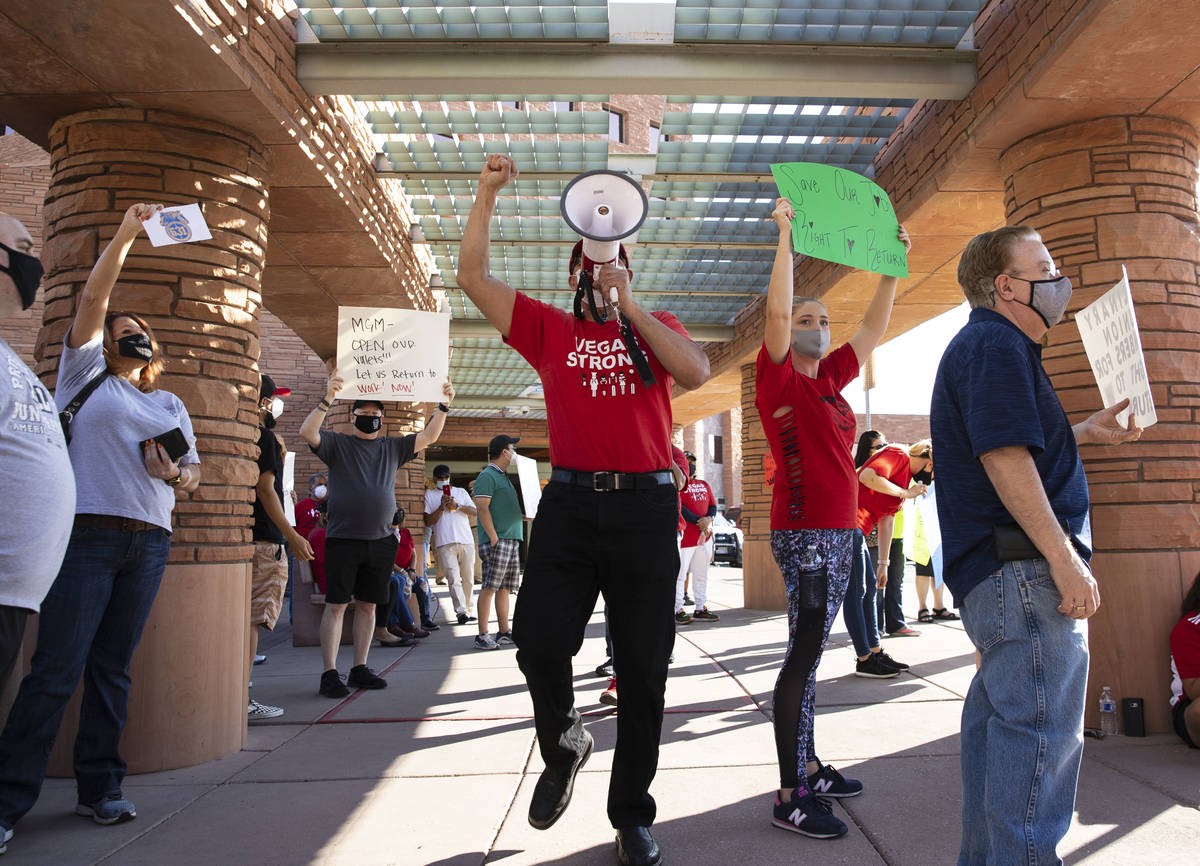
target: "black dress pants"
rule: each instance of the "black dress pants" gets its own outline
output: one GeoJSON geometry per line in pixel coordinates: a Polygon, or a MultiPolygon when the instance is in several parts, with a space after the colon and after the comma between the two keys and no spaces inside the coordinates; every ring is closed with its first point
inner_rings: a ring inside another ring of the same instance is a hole
{"type": "Polygon", "coordinates": [[[646,490],[600,492],[552,481],[545,487],[533,527],[526,568],[515,611],[513,629],[518,661],[531,695],[540,750],[547,766],[567,766],[579,752],[584,734],[582,720],[574,705],[572,659],[581,647],[586,626],[601,592],[606,600],[613,647],[613,664],[619,691],[617,737],[608,797],[608,817],[615,828],[651,825],[657,810],[648,790],[656,772],[668,663],[674,641],[673,600],[679,564],[676,530],[679,500],[672,484],[646,490]]]}

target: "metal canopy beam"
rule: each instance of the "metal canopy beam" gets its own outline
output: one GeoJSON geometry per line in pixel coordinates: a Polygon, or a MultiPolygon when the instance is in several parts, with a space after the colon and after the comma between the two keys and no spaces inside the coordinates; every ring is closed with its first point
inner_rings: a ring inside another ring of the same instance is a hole
{"type": "MultiPolygon", "coordinates": [[[[774,183],[773,175],[769,173],[716,172],[710,173],[655,172],[639,176],[644,181],[668,181],[692,183],[774,183]]],[[[480,171],[430,171],[377,169],[375,173],[378,178],[406,181],[478,181],[480,171]]],[[[578,176],[579,172],[521,171],[517,179],[521,181],[552,181],[566,183],[578,176]]],[[[376,157],[376,166],[386,165],[386,157],[382,155],[376,157]]]]}
{"type": "Polygon", "coordinates": [[[774,43],[639,45],[580,42],[557,43],[539,40],[536,44],[522,41],[503,42],[369,43],[341,42],[296,44],[298,80],[311,95],[410,93],[473,93],[484,80],[498,93],[541,93],[552,80],[558,90],[586,93],[619,93],[732,96],[840,97],[957,100],[966,97],[976,82],[976,51],[964,49],[836,46],[774,43]]]}
{"type": "MultiPolygon", "coordinates": [[[[498,331],[485,319],[465,319],[455,318],[450,321],[450,336],[462,338],[499,338],[498,331]]],[[[732,326],[697,323],[683,323],[692,339],[698,342],[728,342],[734,339],[734,330],[732,326]]]]}

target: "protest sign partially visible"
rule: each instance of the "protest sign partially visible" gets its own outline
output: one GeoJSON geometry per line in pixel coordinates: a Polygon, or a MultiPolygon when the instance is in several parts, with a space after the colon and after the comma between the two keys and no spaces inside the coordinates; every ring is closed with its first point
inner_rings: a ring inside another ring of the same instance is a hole
{"type": "MultiPolygon", "coordinates": [[[[941,587],[944,581],[942,540],[936,502],[936,482],[928,486],[927,492],[916,499],[914,504],[921,521],[921,525],[930,556],[934,578],[934,587],[941,587]]],[[[905,528],[907,532],[908,522],[906,514],[905,528]]]]}
{"type": "Polygon", "coordinates": [[[879,274],[907,278],[909,274],[904,244],[897,239],[898,221],[891,203],[883,189],[872,181],[851,171],[818,163],[799,162],[770,165],[780,196],[790,200],[796,212],[792,225],[793,248],[797,253],[879,274]]]}
{"type": "Polygon", "coordinates": [[[166,208],[156,213],[142,223],[153,247],[208,240],[212,237],[198,204],[189,204],[181,206],[166,208]]]}
{"type": "Polygon", "coordinates": [[[817,162],[783,162],[770,167],[781,197],[790,200],[797,216],[792,222],[792,247],[804,255],[893,277],[908,277],[908,259],[904,246],[895,236],[900,226],[888,196],[881,186],[859,174],[817,162]]]}
{"type": "Polygon", "coordinates": [[[1126,426],[1129,413],[1134,413],[1138,427],[1146,428],[1156,423],[1157,418],[1147,373],[1127,273],[1122,265],[1122,279],[1097,300],[1077,313],[1075,318],[1085,350],[1101,393],[1104,408],[1110,407],[1126,397],[1130,397],[1130,407],[1118,414],[1117,421],[1126,426]]]}
{"type": "Polygon", "coordinates": [[[354,307],[338,307],[337,368],[345,383],[337,399],[375,399],[387,401],[438,402],[443,401],[442,385],[448,378],[449,314],[402,309],[354,307]]]}
{"type": "Polygon", "coordinates": [[[281,481],[284,494],[283,504],[287,521],[292,526],[296,526],[295,507],[293,496],[294,488],[295,452],[289,451],[284,455],[283,475],[281,481]]]}
{"type": "Polygon", "coordinates": [[[516,466],[522,495],[525,517],[532,518],[536,516],[541,494],[541,488],[536,461],[532,459],[519,454],[514,454],[514,461],[516,466]]]}

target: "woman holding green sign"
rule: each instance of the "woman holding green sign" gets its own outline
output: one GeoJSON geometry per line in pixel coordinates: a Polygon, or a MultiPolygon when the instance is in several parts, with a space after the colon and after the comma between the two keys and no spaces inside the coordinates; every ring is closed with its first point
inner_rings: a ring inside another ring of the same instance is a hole
{"type": "MultiPolygon", "coordinates": [[[[854,412],[839,392],[858,375],[861,365],[882,338],[890,318],[897,278],[884,276],[866,310],[862,326],[848,342],[826,355],[830,338],[828,311],[820,300],[804,297],[793,300],[792,222],[796,214],[790,201],[780,198],[772,215],[779,227],[779,240],[767,298],[764,343],[757,360],[756,403],[777,469],[771,507],[771,548],[784,580],[788,598],[789,642],[774,691],[775,733],[781,780],[773,811],[773,825],[816,838],[837,838],[848,830],[822,797],[852,797],[862,792],[862,783],[847,779],[817,758],[813,741],[815,673],[832,624],[846,594],[854,559],[861,550],[857,525],[857,480],[851,453],[857,426],[854,412]]],[[[911,245],[902,225],[897,233],[907,252],[911,245]]]]}

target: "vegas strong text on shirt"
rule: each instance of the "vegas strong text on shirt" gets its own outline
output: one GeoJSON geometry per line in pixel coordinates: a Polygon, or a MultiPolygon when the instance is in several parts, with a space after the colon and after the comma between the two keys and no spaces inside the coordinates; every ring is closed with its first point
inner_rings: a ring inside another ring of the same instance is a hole
{"type": "MultiPolygon", "coordinates": [[[[584,320],[518,292],[515,299],[511,327],[507,340],[538,372],[544,387],[552,465],[582,471],[648,472],[666,469],[671,465],[670,439],[672,418],[670,400],[673,379],[642,338],[638,341],[656,378],[656,385],[645,387],[621,338],[615,316],[603,325],[584,320]]],[[[683,337],[689,335],[673,314],[656,310],[650,314],[683,337]]]]}
{"type": "Polygon", "coordinates": [[[840,392],[859,375],[860,362],[849,342],[837,348],[820,361],[815,379],[801,374],[792,365],[791,349],[779,365],[772,362],[764,343],[757,358],[755,402],[776,467],[772,486],[771,529],[853,529],[856,525],[858,483],[851,452],[856,430],[855,414],[840,392]]]}

